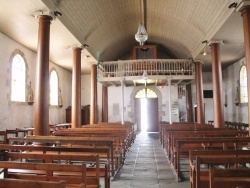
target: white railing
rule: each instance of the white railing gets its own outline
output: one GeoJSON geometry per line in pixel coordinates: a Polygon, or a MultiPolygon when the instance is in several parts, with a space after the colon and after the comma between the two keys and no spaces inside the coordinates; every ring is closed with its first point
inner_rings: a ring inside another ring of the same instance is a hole
{"type": "Polygon", "coordinates": [[[186,59],[142,59],[140,60],[135,60],[115,61],[103,62],[98,65],[98,76],[99,78],[104,77],[116,77],[133,76],[142,75],[144,71],[147,71],[147,75],[194,75],[195,73],[194,64],[192,60],[186,59]]]}

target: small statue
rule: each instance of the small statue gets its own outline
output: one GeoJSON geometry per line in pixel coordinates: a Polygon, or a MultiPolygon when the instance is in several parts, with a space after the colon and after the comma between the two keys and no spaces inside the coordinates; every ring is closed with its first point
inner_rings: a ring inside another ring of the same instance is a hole
{"type": "Polygon", "coordinates": [[[31,87],[31,82],[29,82],[29,87],[27,99],[28,104],[31,105],[34,103],[34,96],[33,91],[31,87]]]}
{"type": "Polygon", "coordinates": [[[238,106],[240,102],[239,95],[239,84],[237,83],[236,91],[235,104],[237,106],[238,106]]]}
{"type": "Polygon", "coordinates": [[[59,107],[62,107],[63,105],[63,101],[61,93],[61,89],[59,89],[58,103],[59,107]]]}

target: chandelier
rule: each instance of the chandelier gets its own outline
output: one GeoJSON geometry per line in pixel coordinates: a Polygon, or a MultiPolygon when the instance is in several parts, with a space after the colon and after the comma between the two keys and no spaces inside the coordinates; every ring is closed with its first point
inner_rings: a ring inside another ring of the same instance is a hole
{"type": "Polygon", "coordinates": [[[138,41],[140,45],[144,45],[144,42],[148,39],[148,35],[144,26],[142,26],[144,25],[140,23],[138,29],[137,34],[136,32],[135,37],[136,41],[138,41]]]}

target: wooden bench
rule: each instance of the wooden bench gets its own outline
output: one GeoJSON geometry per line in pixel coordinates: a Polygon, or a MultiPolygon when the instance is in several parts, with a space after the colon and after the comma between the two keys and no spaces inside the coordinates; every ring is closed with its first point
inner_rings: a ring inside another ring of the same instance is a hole
{"type": "Polygon", "coordinates": [[[134,124],[125,124],[123,125],[119,123],[108,123],[102,122],[102,123],[86,125],[83,125],[82,128],[98,128],[102,129],[111,128],[111,129],[118,128],[127,129],[129,133],[128,143],[128,147],[130,147],[134,141],[136,136],[136,134],[134,130],[134,124]]]}
{"type": "MultiPolygon", "coordinates": [[[[209,130],[200,130],[196,131],[191,130],[187,131],[169,131],[169,136],[166,148],[166,150],[168,158],[171,162],[172,163],[174,163],[175,159],[175,154],[174,149],[176,142],[176,140],[183,138],[187,138],[202,137],[233,137],[233,138],[237,137],[241,137],[245,134],[246,135],[248,135],[248,132],[244,131],[240,131],[225,129],[211,129],[213,130],[207,129],[209,130]]],[[[202,149],[204,146],[204,149],[207,149],[208,146],[213,147],[210,145],[202,145],[198,143],[197,144],[196,149],[202,149]]],[[[196,146],[193,143],[192,147],[196,146]]],[[[221,144],[220,143],[219,148],[221,148],[221,144]]],[[[185,156],[188,156],[188,152],[186,152],[187,155],[185,156]]]]}
{"type": "MultiPolygon", "coordinates": [[[[10,152],[6,151],[5,154],[5,161],[15,160],[23,161],[23,160],[28,163],[31,162],[50,163],[69,164],[73,164],[77,165],[80,164],[84,164],[88,165],[91,164],[95,164],[95,166],[91,167],[86,167],[85,172],[86,180],[85,184],[87,185],[85,186],[90,186],[99,187],[100,185],[100,170],[99,155],[97,154],[84,154],[74,153],[74,155],[71,154],[73,153],[61,154],[48,152],[46,153],[26,152],[10,152]]],[[[32,171],[22,171],[14,169],[10,169],[12,170],[8,170],[8,173],[14,174],[15,177],[19,175],[21,177],[24,175],[32,173],[32,171]]],[[[71,173],[70,171],[67,171],[63,173],[61,172],[57,174],[61,176],[70,175],[71,173]]],[[[107,166],[105,163],[105,167],[103,167],[104,170],[107,178],[108,175],[107,173],[107,166]]],[[[105,180],[106,186],[104,187],[108,188],[109,183],[105,180]]],[[[77,175],[78,176],[80,175],[76,173],[72,173],[72,175],[77,175]]]]}
{"type": "Polygon", "coordinates": [[[209,187],[211,188],[220,187],[233,188],[237,187],[244,188],[250,187],[250,169],[220,169],[210,168],[209,171],[209,187]]]}
{"type": "Polygon", "coordinates": [[[10,138],[10,143],[17,141],[23,141],[27,143],[40,143],[61,146],[69,144],[72,146],[99,146],[108,146],[110,150],[111,164],[111,173],[113,178],[114,178],[118,170],[115,165],[115,159],[119,160],[118,159],[120,155],[120,151],[116,147],[114,150],[114,145],[118,145],[119,144],[115,143],[119,141],[114,137],[77,137],[57,136],[29,136],[25,138],[10,138]]]}
{"type": "MultiPolygon", "coordinates": [[[[0,188],[17,188],[15,187],[22,188],[39,188],[66,188],[66,183],[63,181],[58,182],[44,181],[27,180],[17,179],[0,179],[0,188]]],[[[84,186],[85,185],[80,185],[79,188],[83,188],[84,186]]]]}
{"type": "Polygon", "coordinates": [[[197,130],[201,130],[214,129],[214,127],[212,126],[206,125],[208,124],[163,124],[165,125],[161,125],[160,139],[161,143],[163,146],[164,148],[165,146],[165,140],[167,140],[168,132],[169,131],[178,131],[193,130],[193,131],[197,130]]]}
{"type": "MultiPolygon", "coordinates": [[[[199,171],[197,174],[196,169],[197,169],[196,164],[197,164],[196,159],[198,157],[214,157],[218,158],[229,157],[250,157],[250,150],[209,150],[203,151],[191,150],[189,153],[189,158],[190,176],[190,187],[192,188],[196,187],[196,182],[197,176],[201,176],[201,174],[207,178],[208,180],[208,171],[205,172],[200,170],[199,171]]],[[[235,164],[235,168],[239,168],[239,164],[235,164]]],[[[206,163],[207,167],[209,167],[208,163],[207,165],[206,163]]]]}
{"type": "MultiPolygon", "coordinates": [[[[99,157],[101,155],[104,157],[106,157],[104,163],[103,162],[97,165],[99,169],[99,176],[104,178],[105,186],[106,188],[110,187],[110,153],[109,148],[105,146],[95,147],[90,146],[88,147],[66,147],[38,146],[30,146],[16,145],[0,144],[0,150],[5,152],[4,153],[4,159],[7,160],[14,158],[15,159],[19,159],[24,158],[29,160],[30,161],[33,156],[33,160],[40,159],[41,159],[47,162],[52,162],[51,160],[59,156],[54,155],[56,156],[45,155],[46,153],[51,154],[51,153],[55,154],[57,153],[61,154],[61,158],[63,154],[74,155],[93,153],[98,153],[99,157]],[[18,151],[16,152],[8,152],[11,151],[13,150],[18,151]],[[22,152],[21,154],[17,152],[22,152]]],[[[82,161],[85,157],[85,160],[90,161],[91,158],[86,158],[86,156],[85,156],[81,158],[82,161]]],[[[93,169],[86,169],[89,171],[93,174],[93,169]]],[[[93,163],[91,164],[93,164],[97,163],[92,161],[93,163]]]]}
{"type": "Polygon", "coordinates": [[[0,131],[0,143],[5,143],[5,131],[0,131]]]}
{"type": "Polygon", "coordinates": [[[125,159],[126,155],[127,148],[128,144],[127,145],[128,139],[128,130],[120,129],[107,128],[103,129],[95,128],[73,128],[71,129],[65,129],[56,131],[54,135],[64,137],[64,136],[75,137],[97,137],[101,139],[105,137],[108,138],[115,139],[119,139],[119,140],[116,146],[114,142],[114,144],[117,148],[117,149],[121,151],[121,159],[122,161],[125,159]]]}
{"type": "Polygon", "coordinates": [[[132,135],[132,144],[133,142],[134,141],[136,137],[135,124],[131,122],[126,122],[123,124],[116,122],[99,122],[98,125],[105,126],[105,127],[108,126],[112,127],[117,126],[122,126],[129,127],[132,135]]]}
{"type": "Polygon", "coordinates": [[[230,156],[226,156],[220,157],[216,156],[210,157],[212,156],[206,157],[208,156],[197,156],[196,159],[195,169],[196,177],[196,182],[192,188],[208,188],[209,186],[209,174],[208,170],[206,170],[202,171],[200,167],[202,166],[200,165],[214,165],[229,164],[234,165],[239,164],[250,163],[250,157],[246,157],[236,156],[237,157],[230,156]]]}
{"type": "Polygon", "coordinates": [[[181,171],[180,173],[181,165],[180,160],[182,156],[182,158],[189,159],[189,151],[196,150],[204,150],[209,149],[210,146],[213,150],[216,146],[217,149],[224,150],[222,149],[227,150],[229,145],[230,146],[234,146],[235,150],[240,148],[250,143],[250,138],[248,137],[197,137],[186,137],[181,138],[176,138],[175,143],[172,150],[173,161],[170,161],[172,166],[174,170],[174,174],[175,174],[178,181],[181,181],[181,171]]]}
{"type": "Polygon", "coordinates": [[[215,165],[218,164],[236,164],[249,163],[250,161],[250,157],[230,157],[232,156],[226,157],[222,157],[218,158],[217,156],[211,157],[207,157],[199,156],[201,157],[196,157],[196,186],[197,188],[201,187],[204,188],[209,187],[209,182],[208,173],[205,171],[201,171],[199,167],[203,164],[215,165]]]}
{"type": "Polygon", "coordinates": [[[65,181],[66,183],[66,187],[70,187],[74,186],[81,187],[89,187],[85,185],[86,181],[86,164],[77,165],[67,164],[44,163],[26,163],[22,162],[6,161],[0,161],[0,168],[3,168],[4,178],[9,178],[40,181],[49,181],[56,182],[65,181]],[[19,173],[12,173],[11,171],[12,169],[16,171],[19,170],[19,173]],[[77,175],[72,174],[77,172],[77,175]],[[60,173],[62,173],[65,175],[60,175],[60,173]],[[29,172],[25,174],[24,172],[29,172]]]}
{"type": "Polygon", "coordinates": [[[168,141],[166,144],[166,150],[169,158],[171,158],[171,150],[173,149],[175,142],[176,139],[184,137],[244,137],[248,136],[249,131],[241,131],[225,129],[224,128],[220,129],[216,129],[212,128],[214,129],[202,130],[197,130],[179,131],[169,131],[168,141]]]}

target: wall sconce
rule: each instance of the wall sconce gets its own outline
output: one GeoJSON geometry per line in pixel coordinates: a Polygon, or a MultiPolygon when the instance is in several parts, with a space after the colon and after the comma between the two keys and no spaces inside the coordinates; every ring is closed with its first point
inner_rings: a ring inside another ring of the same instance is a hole
{"type": "Polygon", "coordinates": [[[207,54],[207,50],[206,49],[208,42],[209,41],[205,40],[201,42],[203,43],[201,44],[205,44],[205,46],[203,50],[204,51],[200,53],[204,56],[208,55],[207,54]]]}
{"type": "Polygon", "coordinates": [[[28,105],[33,105],[34,101],[34,96],[33,91],[31,87],[31,80],[29,83],[28,95],[27,98],[28,105]]]}
{"type": "Polygon", "coordinates": [[[59,92],[58,101],[58,105],[61,109],[63,105],[63,101],[61,93],[61,89],[59,87],[59,92]]]}
{"type": "Polygon", "coordinates": [[[239,95],[239,81],[237,81],[236,94],[235,101],[235,105],[238,106],[240,102],[239,95]]]}
{"type": "Polygon", "coordinates": [[[225,101],[224,106],[227,107],[227,92],[225,90],[225,101]]]}

